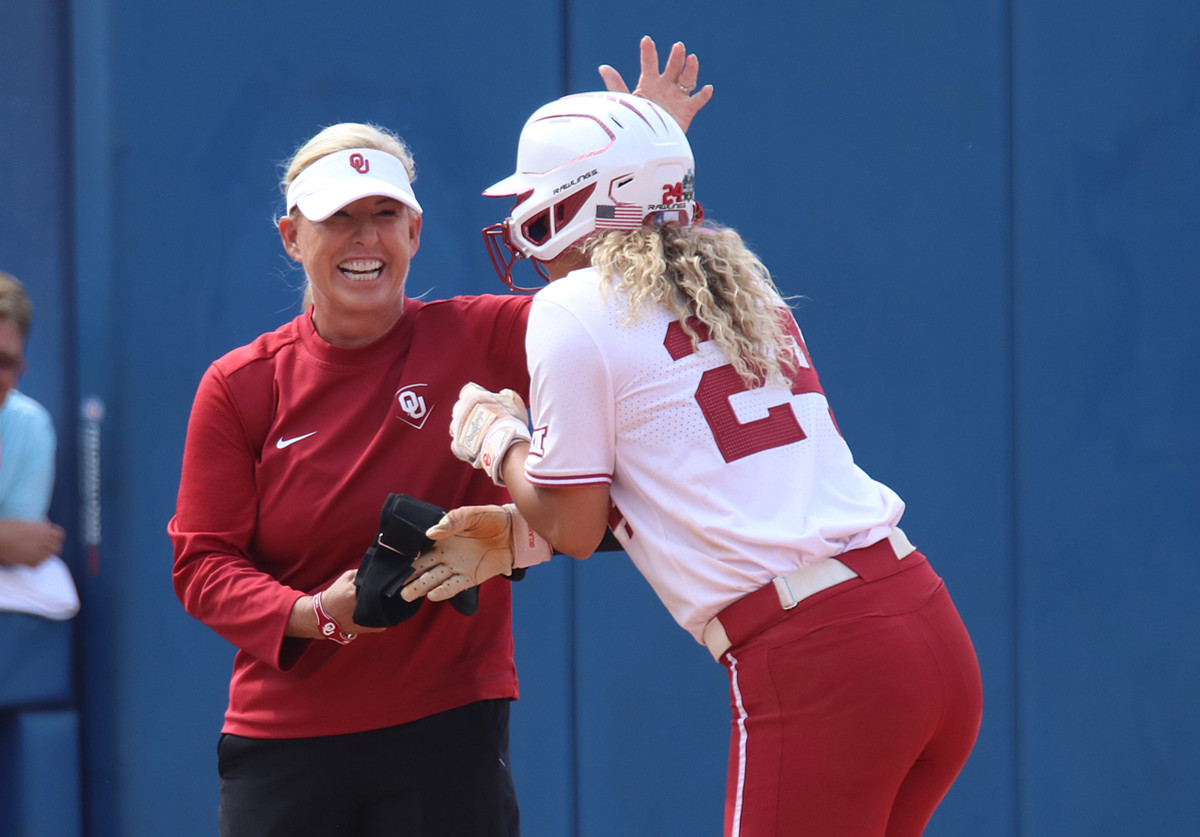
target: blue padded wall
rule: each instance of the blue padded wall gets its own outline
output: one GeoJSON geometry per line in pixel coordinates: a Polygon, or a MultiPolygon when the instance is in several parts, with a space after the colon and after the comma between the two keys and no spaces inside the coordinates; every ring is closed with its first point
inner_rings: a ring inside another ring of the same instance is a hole
{"type": "MultiPolygon", "coordinates": [[[[34,305],[33,326],[26,348],[27,369],[18,387],[49,409],[58,434],[57,481],[49,517],[70,532],[63,557],[77,574],[79,569],[75,533],[75,455],[73,251],[71,141],[69,99],[70,62],[66,3],[60,2],[0,3],[0,269],[22,280],[34,305]]],[[[80,835],[82,826],[79,726],[74,677],[74,622],[57,622],[21,613],[0,613],[0,833],[17,837],[80,835]]]]}
{"type": "MultiPolygon", "coordinates": [[[[728,4],[698,3],[682,24],[669,6],[648,26],[597,7],[575,8],[571,31],[579,36],[572,82],[581,86],[614,45],[636,38],[643,26],[663,45],[678,37],[701,56],[702,76],[715,84],[716,96],[689,134],[697,159],[697,190],[710,218],[736,227],[760,253],[785,292],[797,296],[794,308],[835,414],[859,464],[906,499],[905,529],[948,582],[980,652],[987,695],[984,727],[972,761],[934,819],[928,834],[1012,835],[1014,751],[1011,470],[1007,46],[1003,5],[972,3],[889,6],[823,3],[758,15],[728,4]]],[[[730,716],[728,686],[722,670],[672,623],[632,568],[599,565],[595,558],[580,573],[578,613],[581,834],[649,833],[672,834],[713,833],[722,809],[730,716]]]]}
{"type": "Polygon", "coordinates": [[[1026,833],[1195,835],[1200,829],[1199,725],[1195,697],[1200,688],[1200,612],[1195,605],[1200,579],[1191,526],[1200,516],[1196,474],[1200,463],[1200,337],[1200,261],[1196,255],[1200,220],[1200,5],[1194,3],[1118,4],[1061,0],[1051,4],[1019,3],[1014,19],[1016,315],[1019,601],[1022,824],[1026,833]]]}
{"type": "MultiPolygon", "coordinates": [[[[65,4],[41,0],[35,3],[0,3],[0,156],[0,269],[17,277],[25,285],[34,307],[33,326],[26,350],[28,368],[18,387],[45,405],[54,418],[59,433],[69,439],[73,423],[74,328],[72,291],[73,228],[70,210],[73,188],[68,87],[71,69],[65,4]]],[[[73,512],[73,503],[67,501],[54,509],[61,516],[73,512]]],[[[70,481],[56,494],[72,500],[70,481]]],[[[64,445],[59,461],[71,454],[70,445],[64,445]]]]}
{"type": "Polygon", "coordinates": [[[79,837],[83,832],[79,714],[73,709],[31,709],[17,712],[0,712],[0,777],[3,781],[3,789],[0,793],[0,832],[9,837],[79,837]]]}
{"type": "MultiPolygon", "coordinates": [[[[93,314],[80,322],[80,388],[105,400],[104,540],[99,574],[87,583],[88,772],[89,816],[96,835],[157,835],[164,820],[179,824],[180,833],[211,834],[217,805],[216,749],[233,649],[183,612],[170,586],[171,549],[164,530],[173,510],[186,423],[196,385],[208,362],[296,314],[301,278],[282,251],[272,220],[283,211],[279,167],[299,144],[326,124],[347,120],[379,122],[399,132],[415,149],[424,221],[422,244],[409,280],[410,294],[500,291],[478,233],[493,218],[479,191],[512,165],[512,150],[487,138],[515,136],[524,118],[500,95],[493,68],[501,58],[533,102],[559,93],[562,57],[555,51],[557,6],[525,6],[537,26],[476,2],[404,6],[374,1],[314,16],[280,0],[215,9],[211,2],[79,4],[75,21],[76,102],[81,142],[77,144],[80,308],[93,314]],[[509,48],[531,36],[550,47],[533,53],[509,48]]],[[[539,752],[562,752],[561,735],[550,747],[539,746],[527,758],[538,786],[544,769],[562,775],[539,752]]],[[[550,812],[570,790],[563,788],[545,800],[550,812]]]]}
{"type": "Polygon", "coordinates": [[[0,693],[0,708],[17,708],[25,706],[50,704],[65,705],[72,701],[72,642],[73,624],[68,621],[53,621],[26,613],[0,612],[0,693]]]}

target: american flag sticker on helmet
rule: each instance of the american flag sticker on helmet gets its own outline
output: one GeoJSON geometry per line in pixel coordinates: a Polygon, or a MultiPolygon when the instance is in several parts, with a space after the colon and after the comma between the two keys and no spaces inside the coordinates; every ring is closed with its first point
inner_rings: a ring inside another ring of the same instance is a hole
{"type": "Polygon", "coordinates": [[[640,204],[620,204],[616,205],[596,205],[596,227],[603,229],[636,229],[642,225],[644,209],[640,204]]]}

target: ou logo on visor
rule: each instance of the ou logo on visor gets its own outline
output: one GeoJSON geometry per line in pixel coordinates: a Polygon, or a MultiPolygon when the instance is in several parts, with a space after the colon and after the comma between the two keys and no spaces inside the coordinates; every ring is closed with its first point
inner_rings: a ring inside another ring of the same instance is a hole
{"type": "Polygon", "coordinates": [[[421,392],[427,385],[423,384],[414,384],[402,388],[396,392],[395,399],[400,412],[396,417],[415,428],[421,429],[434,407],[427,404],[421,392]]]}
{"type": "Polygon", "coordinates": [[[369,161],[361,153],[355,153],[350,156],[349,161],[350,165],[357,171],[360,173],[365,174],[369,171],[369,161]]]}

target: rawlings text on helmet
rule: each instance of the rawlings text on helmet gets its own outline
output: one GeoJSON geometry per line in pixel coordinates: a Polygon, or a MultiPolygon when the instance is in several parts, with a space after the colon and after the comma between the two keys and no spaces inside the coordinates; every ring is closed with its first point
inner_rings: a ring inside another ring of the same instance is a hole
{"type": "Polygon", "coordinates": [[[573,180],[554,189],[552,193],[556,195],[565,190],[569,189],[583,181],[597,175],[599,170],[593,168],[592,170],[580,175],[573,180]]]}

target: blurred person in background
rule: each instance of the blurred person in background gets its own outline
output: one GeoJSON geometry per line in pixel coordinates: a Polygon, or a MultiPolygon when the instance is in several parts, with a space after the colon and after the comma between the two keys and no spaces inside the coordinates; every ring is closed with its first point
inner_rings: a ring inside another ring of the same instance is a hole
{"type": "Polygon", "coordinates": [[[56,436],[51,416],[44,406],[15,388],[26,368],[25,350],[32,325],[32,304],[21,282],[8,273],[0,272],[0,610],[22,611],[60,620],[75,615],[80,603],[69,572],[60,557],[64,541],[64,529],[47,519],[54,487],[56,436]]]}

